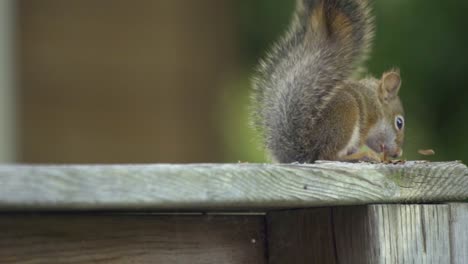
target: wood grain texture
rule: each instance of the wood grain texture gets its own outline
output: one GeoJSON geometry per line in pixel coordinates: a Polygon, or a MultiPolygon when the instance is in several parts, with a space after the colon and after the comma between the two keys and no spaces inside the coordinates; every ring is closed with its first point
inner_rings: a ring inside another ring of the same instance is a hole
{"type": "Polygon", "coordinates": [[[335,232],[336,252],[339,263],[364,264],[362,263],[377,264],[410,263],[428,263],[447,264],[451,263],[449,229],[449,205],[371,205],[366,207],[342,207],[333,209],[333,215],[335,232]]]}
{"type": "Polygon", "coordinates": [[[468,203],[460,204],[462,203],[450,204],[450,224],[451,246],[452,264],[464,264],[468,263],[468,203]]]}
{"type": "Polygon", "coordinates": [[[468,198],[468,168],[459,162],[435,163],[408,162],[403,165],[358,164],[331,162],[306,165],[295,164],[285,165],[248,164],[139,165],[51,166],[6,165],[0,167],[0,210],[166,210],[179,211],[222,210],[259,210],[339,205],[353,205],[375,203],[445,201],[456,201],[468,198]]]}
{"type": "Polygon", "coordinates": [[[264,242],[264,218],[259,216],[216,217],[210,216],[162,216],[140,215],[135,216],[113,215],[106,216],[98,215],[0,215],[0,263],[157,263],[184,264],[189,263],[202,264],[215,263],[258,264],[265,263],[266,256],[264,242]]]}
{"type": "Polygon", "coordinates": [[[326,264],[333,264],[337,263],[335,254],[333,230],[332,225],[332,213],[331,208],[318,208],[320,209],[298,210],[271,212],[267,214],[267,219],[269,264],[282,264],[286,263],[297,264],[315,263],[326,264]]]}
{"type": "Polygon", "coordinates": [[[463,215],[468,211],[463,205],[451,209],[457,211],[450,222],[450,209],[448,205],[439,204],[423,205],[377,205],[338,207],[318,209],[290,210],[267,213],[267,227],[269,260],[270,264],[288,263],[292,264],[313,263],[333,264],[337,263],[350,264],[363,264],[430,263],[439,264],[468,263],[463,259],[468,251],[464,248],[466,239],[466,223],[463,215]],[[464,230],[454,235],[454,227],[464,230]],[[450,226],[455,222],[450,233],[450,226]],[[451,240],[450,235],[457,237],[451,240]]]}

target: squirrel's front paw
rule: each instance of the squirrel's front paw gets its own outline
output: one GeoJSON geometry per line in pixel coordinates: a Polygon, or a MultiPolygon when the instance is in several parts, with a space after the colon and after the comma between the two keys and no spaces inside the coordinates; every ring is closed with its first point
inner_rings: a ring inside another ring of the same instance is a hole
{"type": "Polygon", "coordinates": [[[377,163],[381,163],[383,160],[380,155],[375,152],[371,151],[369,152],[364,152],[362,158],[359,160],[361,161],[377,163]]]}
{"type": "Polygon", "coordinates": [[[341,161],[354,162],[364,161],[367,162],[381,163],[382,161],[382,157],[381,159],[380,155],[373,151],[365,150],[367,151],[361,151],[351,154],[344,156],[340,158],[341,161]]]}

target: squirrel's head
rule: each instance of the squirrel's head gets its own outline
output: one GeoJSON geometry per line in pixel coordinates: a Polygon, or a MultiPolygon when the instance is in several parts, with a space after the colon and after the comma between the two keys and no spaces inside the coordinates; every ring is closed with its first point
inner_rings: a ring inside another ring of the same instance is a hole
{"type": "Polygon", "coordinates": [[[403,147],[405,126],[404,111],[398,94],[401,86],[401,79],[399,70],[391,70],[391,71],[384,73],[381,79],[376,82],[378,100],[381,105],[380,109],[382,110],[375,126],[370,129],[366,142],[367,145],[375,151],[379,153],[384,152],[387,156],[395,158],[400,157],[403,152],[402,145],[403,147]]]}

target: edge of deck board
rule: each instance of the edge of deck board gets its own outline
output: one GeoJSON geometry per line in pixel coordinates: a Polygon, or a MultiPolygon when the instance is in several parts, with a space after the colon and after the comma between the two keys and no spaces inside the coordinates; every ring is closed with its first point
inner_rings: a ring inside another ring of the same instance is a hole
{"type": "Polygon", "coordinates": [[[315,164],[189,164],[185,165],[169,164],[145,165],[0,165],[0,211],[71,210],[126,210],[181,211],[248,211],[325,206],[352,205],[379,203],[440,202],[459,201],[468,200],[468,168],[460,162],[408,162],[404,164],[392,165],[358,163],[320,162],[315,164]]]}

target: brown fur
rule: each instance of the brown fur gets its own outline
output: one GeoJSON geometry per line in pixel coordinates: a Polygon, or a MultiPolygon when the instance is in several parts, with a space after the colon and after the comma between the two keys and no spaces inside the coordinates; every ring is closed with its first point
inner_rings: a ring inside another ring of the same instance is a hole
{"type": "Polygon", "coordinates": [[[323,3],[320,3],[312,12],[310,16],[310,28],[312,32],[316,32],[322,34],[324,34],[326,29],[325,19],[323,9],[324,8],[323,3]]]}
{"type": "Polygon", "coordinates": [[[342,90],[336,94],[325,109],[319,121],[320,125],[317,130],[315,136],[320,153],[317,159],[328,160],[334,160],[338,159],[337,153],[345,147],[351,139],[353,130],[356,124],[360,122],[359,117],[360,112],[358,100],[347,90],[342,90]],[[332,133],[329,131],[335,131],[332,133]]]}
{"type": "Polygon", "coordinates": [[[345,14],[341,12],[337,12],[333,21],[331,25],[332,29],[332,32],[337,32],[338,36],[337,37],[338,40],[344,40],[342,41],[346,43],[349,42],[351,37],[352,37],[353,29],[350,19],[345,14]]]}

